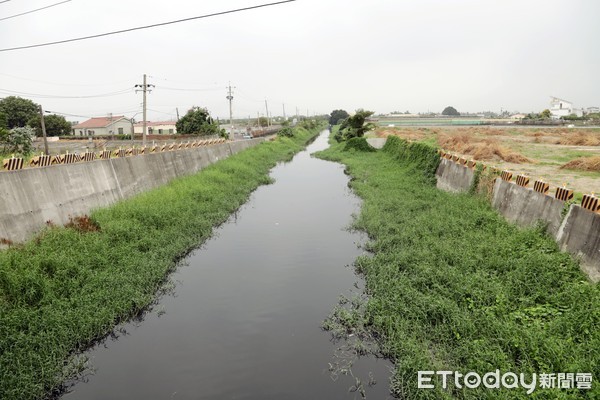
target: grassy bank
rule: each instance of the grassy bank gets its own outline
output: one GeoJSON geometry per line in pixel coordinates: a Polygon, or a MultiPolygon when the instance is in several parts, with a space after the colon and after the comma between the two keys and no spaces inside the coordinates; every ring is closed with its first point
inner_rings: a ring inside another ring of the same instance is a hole
{"type": "Polygon", "coordinates": [[[447,398],[480,399],[546,398],[551,399],[600,398],[600,287],[589,283],[570,256],[559,251],[555,242],[539,230],[518,228],[509,224],[483,199],[468,195],[449,194],[436,189],[434,173],[439,160],[434,149],[422,143],[408,144],[397,138],[390,138],[382,151],[361,151],[361,146],[340,144],[320,153],[320,157],[346,164],[352,177],[352,187],[363,200],[362,210],[354,226],[369,233],[372,256],[356,259],[356,269],[364,274],[369,300],[364,307],[334,310],[333,320],[349,331],[359,332],[363,329],[373,333],[380,343],[381,351],[393,360],[396,368],[391,387],[394,394],[403,399],[442,399],[447,398]],[[451,382],[449,391],[440,390],[441,381],[434,376],[435,390],[417,389],[417,371],[493,372],[497,369],[504,372],[525,373],[530,378],[532,373],[593,373],[593,390],[537,390],[530,396],[522,389],[456,389],[451,382]]]}
{"type": "Polygon", "coordinates": [[[151,303],[169,271],[175,267],[177,260],[209,237],[214,227],[224,222],[232,212],[245,202],[257,186],[271,182],[268,172],[278,161],[289,160],[318,132],[295,128],[295,137],[266,142],[210,166],[195,175],[178,179],[164,186],[119,203],[109,208],[93,212],[90,217],[76,220],[69,228],[49,227],[33,241],[0,253],[0,398],[25,400],[39,398],[60,387],[61,383],[78,368],[73,355],[109,333],[116,324],[139,314],[151,303]]]}

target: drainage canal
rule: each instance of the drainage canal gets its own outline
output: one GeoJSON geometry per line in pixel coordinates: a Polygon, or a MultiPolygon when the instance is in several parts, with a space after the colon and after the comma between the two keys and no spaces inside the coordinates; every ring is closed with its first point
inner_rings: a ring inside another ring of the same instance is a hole
{"type": "Polygon", "coordinates": [[[319,328],[342,294],[348,295],[358,279],[349,265],[361,252],[357,245],[362,237],[347,230],[352,214],[358,212],[360,203],[347,187],[348,178],[343,172],[343,166],[311,157],[310,153],[327,147],[327,133],[323,132],[306,150],[296,155],[292,161],[275,167],[270,175],[277,181],[255,191],[248,202],[225,224],[216,230],[214,237],[189,255],[171,278],[175,284],[172,293],[162,296],[157,304],[141,321],[125,324],[117,330],[117,338],[109,339],[87,352],[94,373],[71,387],[63,400],[121,399],[360,399],[362,395],[355,387],[355,377],[360,377],[369,399],[388,399],[389,362],[371,357],[362,357],[352,366],[352,375],[329,370],[337,361],[335,355],[340,344],[331,342],[330,335],[319,328]]]}

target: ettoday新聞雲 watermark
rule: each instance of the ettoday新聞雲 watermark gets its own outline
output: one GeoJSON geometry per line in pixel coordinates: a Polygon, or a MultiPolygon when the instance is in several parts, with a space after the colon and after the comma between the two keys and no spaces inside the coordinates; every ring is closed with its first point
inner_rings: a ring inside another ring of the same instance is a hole
{"type": "Polygon", "coordinates": [[[538,374],[534,373],[530,374],[508,372],[502,373],[497,368],[497,370],[481,374],[473,372],[462,373],[458,371],[418,371],[418,389],[433,389],[438,385],[447,390],[452,383],[456,389],[474,389],[482,386],[488,389],[525,389],[527,394],[530,394],[537,389],[573,389],[588,390],[592,388],[592,373],[542,373],[538,374]]]}

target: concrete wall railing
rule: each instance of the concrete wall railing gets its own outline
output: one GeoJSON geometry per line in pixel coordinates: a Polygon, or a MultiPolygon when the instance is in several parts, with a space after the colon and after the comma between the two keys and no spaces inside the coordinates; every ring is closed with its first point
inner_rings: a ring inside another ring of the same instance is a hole
{"type": "MultiPolygon", "coordinates": [[[[533,226],[541,222],[546,224],[548,234],[555,238],[561,249],[570,253],[579,258],[581,267],[594,282],[600,281],[600,213],[598,213],[598,199],[592,195],[585,195],[581,206],[567,203],[573,198],[573,191],[566,188],[556,188],[554,196],[549,195],[549,186],[544,181],[536,181],[533,188],[528,188],[528,177],[520,175],[514,183],[510,171],[495,171],[491,172],[499,176],[495,180],[491,203],[508,221],[523,226],[533,226]]],[[[476,179],[476,170],[458,158],[442,151],[440,154],[442,158],[436,173],[438,189],[451,192],[469,192],[476,179]]]]}
{"type": "Polygon", "coordinates": [[[264,138],[216,144],[211,146],[195,147],[173,151],[158,152],[134,156],[113,158],[36,168],[30,168],[0,173],[0,238],[5,242],[23,242],[45,226],[47,221],[62,225],[68,222],[70,218],[88,213],[93,209],[110,205],[120,200],[167,183],[174,178],[192,174],[215,162],[262,142],[264,138]]]}

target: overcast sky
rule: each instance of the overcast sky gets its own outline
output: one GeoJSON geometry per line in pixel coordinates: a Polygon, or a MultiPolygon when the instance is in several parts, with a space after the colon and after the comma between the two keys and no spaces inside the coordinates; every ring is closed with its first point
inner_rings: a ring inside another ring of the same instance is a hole
{"type": "MultiPolygon", "coordinates": [[[[76,115],[68,120],[85,120],[84,116],[124,115],[141,119],[142,94],[134,92],[133,85],[142,83],[143,73],[156,87],[148,98],[149,120],[173,120],[177,106],[182,115],[192,106],[207,107],[215,117],[228,117],[227,84],[235,85],[233,111],[236,118],[265,114],[265,98],[273,115],[282,115],[284,103],[287,114],[328,113],[337,107],[351,111],[361,107],[385,114],[395,110],[415,112],[440,111],[448,104],[463,112],[512,110],[524,112],[539,111],[549,106],[549,95],[572,101],[576,107],[600,106],[600,0],[469,0],[298,0],[291,3],[83,41],[31,49],[0,52],[0,98],[14,94],[34,100],[48,110],[76,115]],[[107,97],[59,98],[55,96],[94,96],[119,92],[107,97]]],[[[73,0],[41,11],[0,21],[0,49],[79,37],[262,4],[263,0],[173,0],[165,1],[131,0],[73,0]]],[[[61,0],[10,0],[0,3],[0,19],[59,2],[61,0]]]]}

